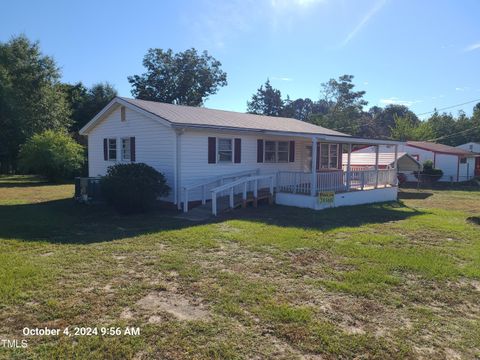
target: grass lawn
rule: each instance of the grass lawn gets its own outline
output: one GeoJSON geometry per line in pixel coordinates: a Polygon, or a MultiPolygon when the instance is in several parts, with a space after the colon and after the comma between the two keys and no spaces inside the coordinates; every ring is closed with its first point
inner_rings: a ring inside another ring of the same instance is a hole
{"type": "Polygon", "coordinates": [[[340,208],[319,212],[279,206],[240,210],[219,217],[207,223],[194,223],[174,218],[177,213],[165,211],[136,216],[119,216],[106,207],[80,205],[72,202],[73,185],[46,185],[35,177],[0,177],[0,339],[28,339],[28,348],[10,349],[0,346],[0,358],[27,359],[81,358],[88,359],[213,359],[254,359],[415,358],[480,358],[480,226],[467,221],[468,217],[480,215],[480,191],[446,190],[404,190],[401,203],[340,208]],[[140,327],[141,335],[41,336],[22,337],[22,328],[45,327],[63,329],[68,326],[71,332],[76,327],[120,327],[140,327]]]}

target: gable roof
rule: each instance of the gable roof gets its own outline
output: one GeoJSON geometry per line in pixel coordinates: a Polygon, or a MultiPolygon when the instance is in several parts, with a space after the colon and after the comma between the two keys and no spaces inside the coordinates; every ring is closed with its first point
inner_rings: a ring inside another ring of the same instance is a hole
{"type": "Polygon", "coordinates": [[[178,105],[120,97],[116,97],[105,109],[80,130],[80,134],[87,134],[102,118],[102,112],[106,114],[106,109],[117,103],[145,112],[156,117],[160,120],[165,121],[175,127],[199,127],[232,129],[256,131],[272,131],[323,135],[346,136],[350,135],[291,118],[267,116],[198,107],[178,105]]]}
{"type": "Polygon", "coordinates": [[[455,155],[460,156],[473,156],[474,154],[468,151],[458,148],[452,147],[447,145],[436,143],[424,141],[407,141],[407,145],[418,148],[438,153],[455,155]]]}

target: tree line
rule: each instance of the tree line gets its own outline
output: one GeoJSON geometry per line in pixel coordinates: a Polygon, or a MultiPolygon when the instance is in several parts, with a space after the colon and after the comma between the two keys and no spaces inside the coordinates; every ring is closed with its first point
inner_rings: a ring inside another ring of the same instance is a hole
{"type": "MultiPolygon", "coordinates": [[[[78,152],[83,151],[81,146],[69,143],[70,140],[85,146],[85,142],[77,132],[117,95],[115,88],[107,82],[100,82],[88,88],[81,82],[71,84],[62,82],[59,68],[54,59],[42,53],[38,42],[32,42],[23,34],[0,45],[0,173],[16,172],[19,160],[30,159],[30,165],[23,170],[31,171],[57,163],[52,171],[64,173],[75,170],[87,161],[79,161],[78,152]],[[61,160],[55,153],[71,154],[71,158],[61,160]],[[69,162],[76,164],[71,170],[68,166],[69,162]]],[[[392,104],[385,107],[374,106],[367,109],[368,102],[364,99],[365,91],[356,91],[352,75],[344,75],[321,84],[322,97],[318,99],[300,98],[292,100],[273,87],[268,79],[252,96],[247,103],[247,112],[273,116],[291,117],[356,136],[405,140],[433,140],[450,145],[456,145],[470,141],[480,142],[480,104],[476,104],[471,117],[462,112],[456,115],[435,112],[423,122],[406,106],[392,104]]],[[[156,48],[148,50],[143,59],[145,73],[127,77],[132,87],[131,92],[134,98],[193,106],[202,106],[208,97],[227,85],[227,74],[221,68],[222,64],[206,51],[200,53],[194,48],[175,53],[170,49],[166,50],[156,48]]]]}
{"type": "Polygon", "coordinates": [[[469,142],[480,142],[480,102],[473,107],[473,114],[469,117],[461,110],[456,117],[450,113],[440,113],[436,110],[426,119],[422,121],[405,105],[391,104],[384,107],[374,106],[366,109],[368,102],[364,99],[365,91],[354,91],[353,75],[344,75],[336,79],[331,79],[327,82],[321,84],[322,97],[316,100],[308,98],[300,98],[293,100],[288,97],[283,98],[280,90],[273,88],[268,79],[252,96],[251,100],[247,102],[247,109],[248,113],[285,117],[291,117],[352,135],[370,138],[381,138],[405,141],[414,140],[434,141],[448,145],[454,146],[469,142]]]}

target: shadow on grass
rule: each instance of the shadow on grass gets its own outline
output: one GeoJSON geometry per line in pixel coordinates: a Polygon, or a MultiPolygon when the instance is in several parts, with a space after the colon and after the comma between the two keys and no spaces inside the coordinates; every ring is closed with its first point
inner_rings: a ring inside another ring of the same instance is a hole
{"type": "Polygon", "coordinates": [[[96,243],[131,237],[139,235],[193,227],[236,219],[287,227],[308,228],[324,231],[340,227],[356,227],[368,224],[375,224],[403,220],[422,213],[397,202],[336,208],[318,211],[293,207],[261,205],[257,208],[238,209],[203,222],[193,222],[175,217],[179,214],[176,210],[158,210],[150,213],[125,216],[119,215],[104,204],[90,205],[78,204],[71,198],[39,203],[14,205],[0,205],[0,238],[33,241],[43,241],[55,243],[96,243]]]}
{"type": "Polygon", "coordinates": [[[417,190],[453,191],[469,191],[478,192],[480,191],[480,187],[474,179],[470,181],[462,182],[446,182],[424,183],[418,184],[415,182],[408,182],[401,185],[400,189],[417,190]]]}
{"type": "Polygon", "coordinates": [[[326,231],[342,227],[358,227],[368,224],[376,224],[404,220],[410,217],[423,214],[423,212],[410,208],[399,202],[389,202],[387,203],[341,207],[322,210],[318,211],[287,206],[274,205],[272,206],[261,206],[256,209],[243,209],[223,215],[222,217],[260,222],[271,225],[286,227],[294,227],[326,231]]]}
{"type": "Polygon", "coordinates": [[[398,198],[401,199],[415,199],[422,200],[427,198],[433,195],[433,193],[429,192],[411,192],[399,191],[398,194],[398,198]]]}

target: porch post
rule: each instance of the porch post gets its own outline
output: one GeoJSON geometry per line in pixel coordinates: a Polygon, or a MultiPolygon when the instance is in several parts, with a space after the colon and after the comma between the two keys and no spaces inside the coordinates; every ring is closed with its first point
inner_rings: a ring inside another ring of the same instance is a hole
{"type": "Polygon", "coordinates": [[[347,165],[346,184],[346,190],[349,191],[350,191],[351,179],[351,159],[352,143],[348,144],[348,150],[347,165]]]}
{"type": "Polygon", "coordinates": [[[311,186],[310,193],[311,191],[311,196],[316,196],[317,184],[316,163],[317,165],[317,138],[313,136],[312,141],[312,165],[311,170],[312,168],[311,179],[311,186]]]}
{"type": "Polygon", "coordinates": [[[379,178],[379,165],[378,167],[379,159],[379,145],[376,145],[375,148],[376,151],[375,164],[376,177],[375,184],[375,189],[378,188],[379,178]]]}
{"type": "Polygon", "coordinates": [[[397,167],[399,165],[397,164],[398,160],[397,161],[398,155],[398,145],[394,145],[394,166],[395,170],[397,170],[398,173],[397,167]]]}

